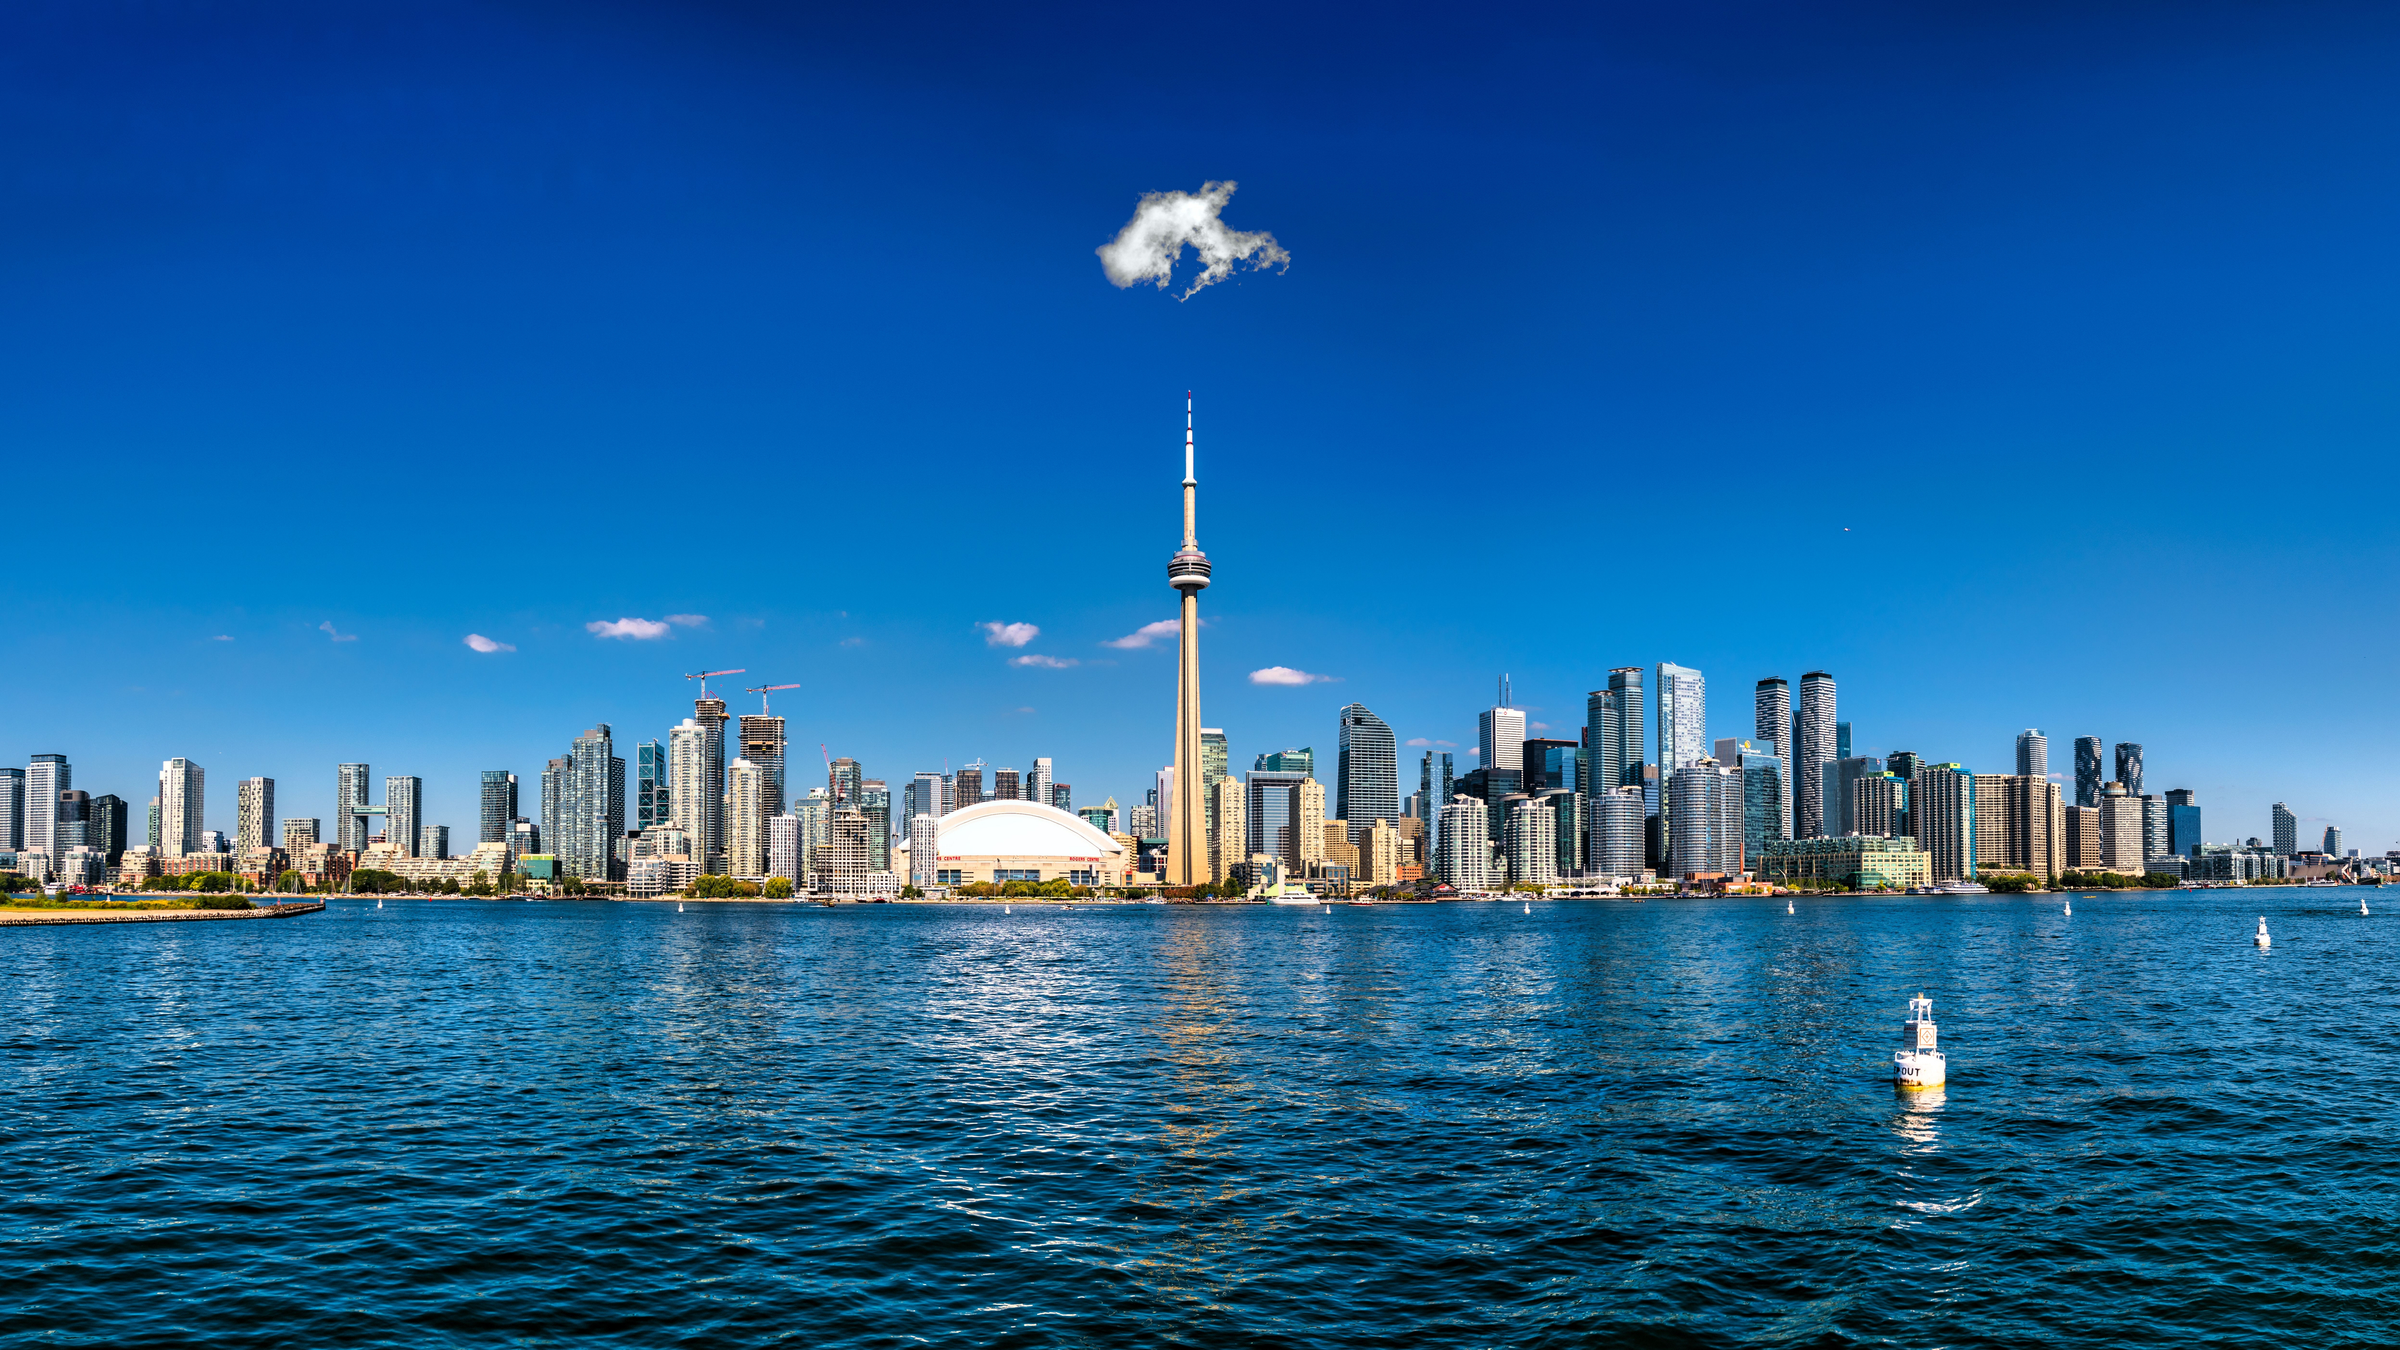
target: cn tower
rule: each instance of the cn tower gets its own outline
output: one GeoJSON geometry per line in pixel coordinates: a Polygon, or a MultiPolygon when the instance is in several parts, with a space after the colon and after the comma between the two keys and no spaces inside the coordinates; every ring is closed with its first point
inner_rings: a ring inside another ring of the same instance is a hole
{"type": "Polygon", "coordinates": [[[1191,395],[1187,390],[1186,471],[1182,484],[1183,541],[1169,564],[1170,585],[1180,594],[1180,635],[1173,788],[1166,834],[1168,840],[1167,881],[1172,886],[1192,886],[1210,879],[1202,783],[1201,730],[1197,661],[1198,593],[1210,584],[1211,566],[1196,542],[1196,479],[1194,475],[1191,395]]]}

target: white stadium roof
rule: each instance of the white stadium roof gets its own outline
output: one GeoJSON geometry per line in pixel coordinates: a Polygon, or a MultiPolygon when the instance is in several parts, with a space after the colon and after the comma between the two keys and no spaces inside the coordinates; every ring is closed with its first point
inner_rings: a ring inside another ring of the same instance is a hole
{"type": "Polygon", "coordinates": [[[1057,808],[1029,801],[1000,799],[981,802],[944,816],[938,823],[938,854],[947,857],[1067,857],[1122,856],[1122,845],[1081,818],[1057,808]]]}

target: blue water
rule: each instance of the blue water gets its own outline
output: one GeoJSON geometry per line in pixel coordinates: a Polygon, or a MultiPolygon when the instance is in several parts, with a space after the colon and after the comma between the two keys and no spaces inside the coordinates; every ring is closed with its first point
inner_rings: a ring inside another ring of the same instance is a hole
{"type": "Polygon", "coordinates": [[[0,931],[10,977],[0,991],[0,1343],[133,1346],[1676,1346],[2379,1345],[2397,1343],[2394,1022],[2400,907],[2362,919],[2356,891],[2282,889],[2079,899],[2069,919],[2056,898],[1753,900],[1311,909],[694,906],[367,901],[292,920],[0,931]],[[1907,998],[1933,996],[1952,1075],[1946,1092],[1900,1094],[1887,1081],[1907,998]],[[2261,912],[2277,945],[2250,945],[2261,912]]]}

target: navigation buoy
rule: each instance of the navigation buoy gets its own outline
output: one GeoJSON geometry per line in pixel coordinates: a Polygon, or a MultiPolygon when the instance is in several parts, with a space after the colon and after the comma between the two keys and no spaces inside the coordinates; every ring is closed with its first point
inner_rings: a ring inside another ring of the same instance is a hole
{"type": "Polygon", "coordinates": [[[1919,1088],[1942,1086],[1946,1080],[1946,1057],[1936,1048],[1938,1033],[1932,1014],[1931,1000],[1921,994],[1910,1001],[1908,1018],[1903,1025],[1903,1045],[1894,1055],[1895,1084],[1902,1087],[1919,1088]]]}
{"type": "Polygon", "coordinates": [[[2267,922],[2264,916],[2260,916],[2253,944],[2260,948],[2266,948],[2272,946],[2272,940],[2267,927],[2267,922]]]}
{"type": "Polygon", "coordinates": [[[1524,913],[1530,915],[1530,905],[1528,901],[1524,905],[1524,913]]]}
{"type": "Polygon", "coordinates": [[[1793,902],[1787,898],[1787,915],[1796,913],[1793,902]]]}
{"type": "Polygon", "coordinates": [[[2360,912],[2362,916],[2369,916],[2369,909],[2367,903],[2362,896],[2360,903],[2360,912]]]}
{"type": "Polygon", "coordinates": [[[2065,904],[2064,911],[2064,915],[2068,917],[2072,917],[2072,904],[2070,898],[2065,904]]]}
{"type": "Polygon", "coordinates": [[[683,904],[679,902],[678,909],[678,913],[682,913],[685,912],[685,908],[683,904]]]}
{"type": "Polygon", "coordinates": [[[376,908],[380,910],[385,907],[382,901],[379,897],[376,908]]]}
{"type": "Polygon", "coordinates": [[[1013,913],[1013,908],[1004,904],[1004,914],[1013,913]]]}

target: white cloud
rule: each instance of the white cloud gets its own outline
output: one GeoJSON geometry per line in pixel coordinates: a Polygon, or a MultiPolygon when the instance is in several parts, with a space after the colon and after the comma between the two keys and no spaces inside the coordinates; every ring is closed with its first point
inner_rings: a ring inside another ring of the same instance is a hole
{"type": "Polygon", "coordinates": [[[235,639],[230,635],[221,635],[214,636],[209,640],[223,642],[229,642],[235,639]]]}
{"type": "Polygon", "coordinates": [[[1100,645],[1121,649],[1137,649],[1150,647],[1154,642],[1180,638],[1180,621],[1175,619],[1167,619],[1150,623],[1123,637],[1104,641],[1100,645]]]}
{"type": "Polygon", "coordinates": [[[1075,666],[1080,663],[1074,658],[1061,658],[1038,654],[1026,654],[1010,658],[1008,664],[1019,667],[1033,667],[1053,669],[1062,669],[1075,666]]]}
{"type": "Polygon", "coordinates": [[[708,616],[695,614],[669,614],[664,617],[666,622],[677,626],[690,627],[697,627],[705,625],[708,621],[708,616]]]}
{"type": "Polygon", "coordinates": [[[1297,686],[1336,681],[1338,677],[1307,672],[1283,666],[1272,666],[1251,672],[1248,678],[1253,685],[1282,686],[1297,686]]]}
{"type": "Polygon", "coordinates": [[[1229,277],[1236,263],[1247,261],[1254,269],[1277,264],[1288,270],[1290,256],[1267,231],[1243,232],[1230,229],[1218,216],[1239,185],[1231,181],[1206,182],[1198,194],[1175,191],[1147,193],[1139,199],[1135,213],[1114,240],[1096,250],[1109,280],[1121,289],[1152,280],[1164,290],[1187,243],[1205,266],[1179,298],[1186,299],[1204,287],[1229,277]]]}
{"type": "Polygon", "coordinates": [[[515,645],[503,643],[477,633],[471,633],[462,640],[474,651],[487,654],[501,651],[512,652],[516,650],[515,645]]]}
{"type": "Polygon", "coordinates": [[[1038,637],[1041,630],[1033,623],[988,621],[975,625],[986,634],[987,646],[1022,648],[1038,637]]]}
{"type": "Polygon", "coordinates": [[[1420,737],[1410,739],[1404,743],[1407,747],[1416,748],[1455,748],[1456,743],[1445,740],[1433,739],[1420,737]]]}
{"type": "Polygon", "coordinates": [[[1552,729],[1551,725],[1546,723],[1535,721],[1528,724],[1530,729],[1536,731],[1548,731],[1552,729]]]}
{"type": "Polygon", "coordinates": [[[1463,753],[1467,755],[1475,756],[1479,756],[1481,750],[1476,746],[1470,746],[1465,749],[1463,753]]]}
{"type": "Polygon", "coordinates": [[[845,647],[856,647],[865,645],[866,639],[859,636],[851,636],[842,639],[838,645],[845,647]]]}
{"type": "Polygon", "coordinates": [[[358,637],[354,634],[346,634],[340,633],[329,619],[319,626],[320,630],[330,635],[330,640],[334,642],[341,642],[356,641],[358,637]]]}
{"type": "Polygon", "coordinates": [[[654,639],[670,635],[670,627],[667,623],[636,617],[624,617],[614,621],[594,621],[585,624],[586,630],[602,638],[654,639]]]}

